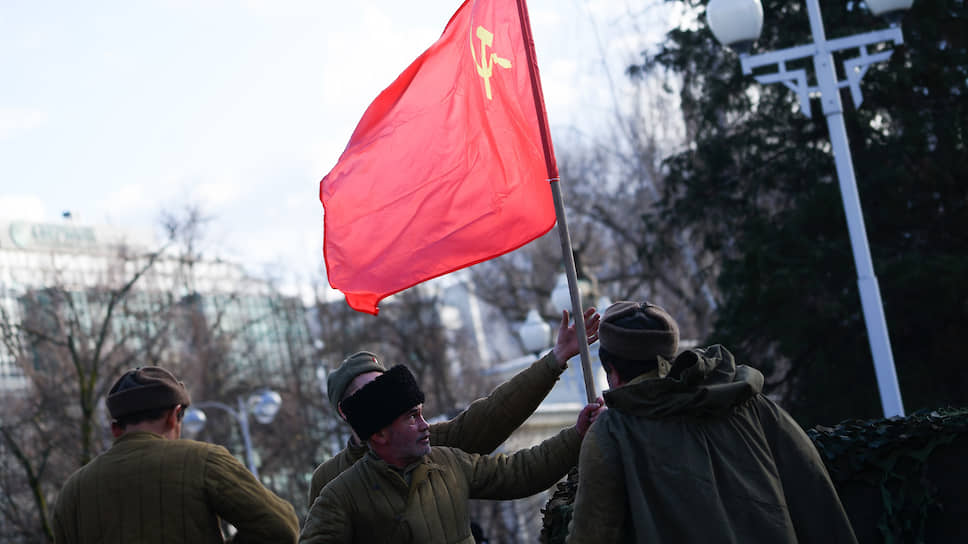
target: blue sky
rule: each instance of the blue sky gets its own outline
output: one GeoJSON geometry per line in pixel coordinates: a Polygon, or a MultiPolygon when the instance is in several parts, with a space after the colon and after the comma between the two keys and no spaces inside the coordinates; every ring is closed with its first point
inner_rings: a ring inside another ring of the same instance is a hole
{"type": "MultiPolygon", "coordinates": [[[[160,211],[199,202],[214,218],[208,237],[208,250],[257,268],[284,268],[308,279],[321,265],[322,208],[318,200],[318,182],[334,164],[368,103],[438,36],[460,2],[451,0],[372,1],[313,0],[228,0],[86,1],[4,0],[0,5],[0,218],[58,222],[62,211],[70,210],[78,222],[153,229],[160,211]]],[[[623,68],[646,43],[654,42],[668,26],[657,10],[644,17],[642,6],[657,0],[532,0],[528,1],[552,134],[569,127],[589,128],[600,116],[608,75],[621,82],[623,68]],[[624,24],[633,11],[638,28],[624,24]]]]}

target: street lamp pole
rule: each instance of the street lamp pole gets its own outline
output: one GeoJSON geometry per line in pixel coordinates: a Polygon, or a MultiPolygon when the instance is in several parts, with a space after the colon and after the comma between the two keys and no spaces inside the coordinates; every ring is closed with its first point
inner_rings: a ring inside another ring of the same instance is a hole
{"type": "MultiPolygon", "coordinates": [[[[899,26],[832,40],[826,40],[818,0],[805,0],[814,43],[751,56],[741,52],[740,57],[743,73],[749,75],[756,68],[774,65],[777,72],[753,76],[761,84],[782,83],[797,93],[803,115],[810,115],[810,94],[819,93],[829,132],[857,273],[859,290],[884,416],[904,416],[903,407],[878,282],[874,273],[843,114],[840,88],[849,87],[856,108],[863,102],[860,81],[871,64],[888,60],[894,50],[889,50],[868,54],[868,46],[886,42],[903,43],[903,35],[899,26]],[[812,57],[818,86],[808,86],[806,73],[804,69],[787,70],[786,62],[812,57]],[[845,81],[838,81],[833,52],[859,48],[860,56],[844,61],[845,81]]],[[[727,31],[728,39],[721,37],[724,28],[718,25],[734,23],[737,19],[725,14],[725,2],[713,0],[707,11],[710,26],[717,38],[729,45],[734,41],[748,44],[757,38],[761,28],[756,28],[755,35],[727,31]]],[[[750,9],[751,0],[743,0],[744,8],[750,9]]],[[[893,2],[907,5],[900,9],[910,7],[910,2],[893,2]]],[[[762,8],[757,4],[762,22],[762,8]]]]}
{"type": "Polygon", "coordinates": [[[258,478],[258,472],[255,462],[246,407],[243,398],[239,396],[237,410],[226,404],[216,401],[206,401],[195,403],[193,407],[201,409],[204,408],[217,408],[224,411],[233,417],[239,425],[242,435],[244,446],[247,466],[252,473],[258,478]]]}
{"type": "Polygon", "coordinates": [[[191,436],[201,431],[207,420],[202,408],[217,408],[227,413],[238,423],[241,430],[245,452],[247,467],[258,480],[259,476],[254,456],[254,449],[252,445],[248,415],[250,409],[258,421],[264,424],[270,423],[278,412],[281,405],[281,396],[274,391],[265,390],[247,398],[241,396],[237,398],[238,408],[234,409],[227,404],[217,401],[203,401],[192,404],[184,417],[183,424],[187,433],[191,436]]]}

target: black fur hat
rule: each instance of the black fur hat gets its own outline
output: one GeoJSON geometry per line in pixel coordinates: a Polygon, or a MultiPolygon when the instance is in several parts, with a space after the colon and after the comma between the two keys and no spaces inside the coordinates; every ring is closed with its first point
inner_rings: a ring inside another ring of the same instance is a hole
{"type": "Polygon", "coordinates": [[[374,434],[390,424],[400,416],[416,406],[423,403],[425,398],[410,370],[405,365],[396,365],[361,388],[352,395],[344,399],[340,404],[343,412],[353,429],[361,440],[366,441],[374,434]]]}

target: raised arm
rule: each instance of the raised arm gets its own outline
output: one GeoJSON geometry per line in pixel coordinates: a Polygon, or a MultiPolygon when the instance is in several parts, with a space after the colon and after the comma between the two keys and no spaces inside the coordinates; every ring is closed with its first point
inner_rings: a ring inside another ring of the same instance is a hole
{"type": "Polygon", "coordinates": [[[583,435],[602,409],[601,404],[595,403],[586,406],[579,415],[576,425],[563,430],[556,435],[529,449],[520,450],[511,454],[482,455],[468,455],[455,450],[450,451],[459,456],[468,477],[471,498],[505,500],[526,497],[547,489],[560,479],[576,464],[583,435]]]}
{"type": "MultiPolygon", "coordinates": [[[[492,452],[502,443],[531,415],[548,394],[567,365],[567,361],[579,353],[577,329],[574,325],[569,326],[569,312],[563,311],[555,345],[552,351],[493,390],[489,396],[472,402],[467,408],[451,420],[431,425],[431,444],[441,446],[454,447],[469,453],[487,454],[492,452]]],[[[326,484],[351,466],[365,454],[365,446],[351,444],[338,454],[318,467],[313,474],[308,498],[311,505],[326,484]]],[[[588,308],[584,315],[587,343],[591,344],[597,341],[600,316],[594,308],[588,308]]]]}
{"type": "MultiPolygon", "coordinates": [[[[492,452],[533,413],[550,391],[567,365],[567,361],[579,352],[578,336],[575,325],[569,326],[568,312],[563,311],[555,346],[550,352],[527,368],[496,388],[488,397],[476,400],[454,419],[431,426],[431,443],[435,445],[453,447],[469,453],[487,454],[492,452]]],[[[593,308],[589,308],[584,315],[587,340],[589,344],[597,341],[600,316],[593,308]]]]}
{"type": "MultiPolygon", "coordinates": [[[[555,345],[552,351],[563,369],[567,361],[579,353],[579,336],[575,325],[569,326],[569,314],[568,310],[563,310],[555,345]]],[[[587,344],[590,345],[597,341],[600,317],[595,308],[591,307],[585,310],[584,317],[587,344]]]]}

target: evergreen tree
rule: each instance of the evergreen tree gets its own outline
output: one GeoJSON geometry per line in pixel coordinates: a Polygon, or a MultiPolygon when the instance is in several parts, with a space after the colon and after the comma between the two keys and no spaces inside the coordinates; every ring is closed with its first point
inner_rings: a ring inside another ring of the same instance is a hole
{"type": "MultiPolygon", "coordinates": [[[[857,277],[827,129],[818,99],[812,99],[812,117],[801,114],[796,94],[782,85],[761,85],[741,73],[738,56],[717,42],[706,25],[703,1],[686,0],[695,9],[696,21],[670,32],[662,49],[628,71],[634,76],[667,72],[682,79],[681,102],[691,141],[689,148],[667,159],[663,199],[644,219],[647,224],[674,224],[698,245],[718,256],[721,307],[706,341],[730,346],[740,358],[767,373],[767,385],[802,424],[829,423],[852,417],[878,417],[881,413],[873,365],[857,285],[857,277]]],[[[889,62],[872,65],[861,84],[865,103],[856,110],[846,89],[843,95],[844,113],[875,272],[879,280],[905,411],[966,402],[968,371],[960,356],[960,335],[968,329],[968,196],[968,128],[968,49],[964,30],[968,25],[965,0],[918,0],[903,19],[904,45],[898,46],[889,62]]],[[[809,22],[802,0],[764,0],[764,31],[751,54],[811,42],[809,22]]],[[[887,23],[871,14],[860,1],[842,0],[822,3],[827,39],[886,27],[887,23]]],[[[787,68],[804,67],[813,79],[810,59],[787,68]]],[[[859,54],[850,50],[837,60],[859,54]]]]}

